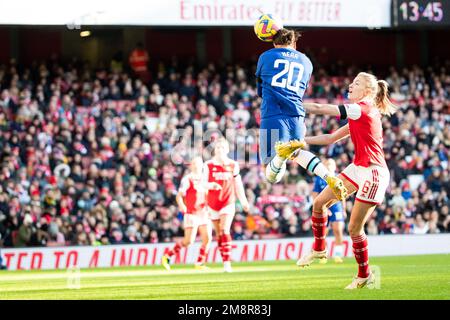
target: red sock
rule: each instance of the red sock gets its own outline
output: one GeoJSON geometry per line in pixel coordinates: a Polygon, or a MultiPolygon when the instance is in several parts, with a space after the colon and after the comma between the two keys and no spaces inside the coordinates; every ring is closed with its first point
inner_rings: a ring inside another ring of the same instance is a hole
{"type": "Polygon", "coordinates": [[[173,248],[174,249],[169,250],[167,253],[168,256],[171,257],[174,255],[175,255],[179,252],[182,247],[182,246],[181,242],[177,242],[173,248]]]}
{"type": "Polygon", "coordinates": [[[222,248],[221,253],[223,262],[231,261],[231,242],[232,240],[231,235],[227,234],[223,234],[221,238],[222,248]]]}
{"type": "Polygon", "coordinates": [[[224,235],[217,235],[217,246],[219,250],[219,251],[221,254],[222,256],[222,236],[224,235]]]}
{"type": "Polygon", "coordinates": [[[351,237],[353,244],[353,252],[356,260],[358,264],[358,277],[363,278],[367,278],[369,275],[369,264],[368,247],[368,243],[366,235],[364,233],[358,236],[351,237]]]}
{"type": "Polygon", "coordinates": [[[205,246],[202,245],[200,249],[198,259],[197,258],[197,263],[205,263],[206,259],[206,256],[208,252],[205,247],[205,246]]]}
{"type": "Polygon", "coordinates": [[[321,251],[325,250],[326,242],[327,225],[327,221],[328,217],[326,215],[322,215],[322,213],[313,211],[312,220],[312,226],[314,238],[313,250],[317,251],[321,251]]]}

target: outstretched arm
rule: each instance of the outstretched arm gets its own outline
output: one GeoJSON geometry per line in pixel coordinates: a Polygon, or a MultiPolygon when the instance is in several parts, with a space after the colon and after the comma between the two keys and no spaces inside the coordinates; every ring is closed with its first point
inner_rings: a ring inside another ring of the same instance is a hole
{"type": "Polygon", "coordinates": [[[361,116],[362,111],[360,105],[356,103],[336,105],[330,104],[305,103],[303,105],[306,111],[313,114],[327,115],[334,116],[339,116],[341,120],[349,119],[354,120],[358,120],[361,116]]]}
{"type": "Polygon", "coordinates": [[[234,177],[235,187],[236,193],[239,200],[245,212],[249,212],[249,207],[250,209],[249,203],[245,194],[245,191],[242,180],[240,175],[238,175],[234,177]]]}
{"type": "Polygon", "coordinates": [[[348,124],[330,134],[319,135],[317,136],[305,137],[305,141],[307,144],[316,145],[327,145],[335,143],[349,136],[349,129],[348,124]]]}
{"type": "Polygon", "coordinates": [[[309,103],[304,103],[303,105],[305,109],[308,113],[324,115],[338,116],[342,115],[339,109],[339,106],[331,104],[327,104],[309,103]]]}

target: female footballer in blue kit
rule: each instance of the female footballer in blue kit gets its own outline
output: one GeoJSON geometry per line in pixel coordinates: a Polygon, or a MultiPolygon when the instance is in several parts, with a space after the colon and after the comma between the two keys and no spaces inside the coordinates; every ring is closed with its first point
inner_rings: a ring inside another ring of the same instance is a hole
{"type": "Polygon", "coordinates": [[[337,198],[341,200],[345,199],[347,191],[343,184],[342,180],[331,174],[315,155],[308,151],[299,149],[298,143],[302,144],[306,130],[304,122],[305,110],[302,103],[304,94],[311,76],[313,68],[312,63],[306,55],[296,50],[296,43],[299,37],[299,33],[284,28],[279,30],[273,39],[274,48],[263,53],[259,58],[256,71],[258,94],[262,98],[261,111],[260,144],[260,152],[261,158],[266,167],[266,177],[269,182],[276,183],[280,181],[286,171],[286,163],[288,159],[294,160],[305,169],[321,177],[326,182],[337,198]]]}

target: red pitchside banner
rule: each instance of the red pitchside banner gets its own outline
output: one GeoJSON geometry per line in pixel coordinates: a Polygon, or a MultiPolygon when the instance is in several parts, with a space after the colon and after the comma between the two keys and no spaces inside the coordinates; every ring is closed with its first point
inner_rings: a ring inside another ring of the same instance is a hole
{"type": "MultiPolygon", "coordinates": [[[[3,263],[11,270],[65,269],[72,267],[87,268],[106,267],[158,265],[163,254],[172,247],[174,243],[162,243],[160,244],[118,245],[102,246],[28,248],[2,249],[3,263]]],[[[313,238],[291,238],[285,239],[238,241],[233,242],[232,260],[238,262],[245,262],[265,260],[296,260],[303,254],[311,249],[313,238]]],[[[369,237],[369,248],[371,256],[412,255],[417,254],[450,253],[450,233],[441,235],[405,235],[375,236],[369,237]]],[[[182,249],[173,262],[191,264],[195,262],[200,246],[198,242],[187,249],[182,249]]],[[[207,263],[221,262],[221,257],[214,241],[207,259],[207,263]]],[[[351,243],[350,238],[344,238],[344,256],[352,256],[351,243]]],[[[334,242],[330,236],[328,240],[329,255],[333,254],[334,242]]]]}

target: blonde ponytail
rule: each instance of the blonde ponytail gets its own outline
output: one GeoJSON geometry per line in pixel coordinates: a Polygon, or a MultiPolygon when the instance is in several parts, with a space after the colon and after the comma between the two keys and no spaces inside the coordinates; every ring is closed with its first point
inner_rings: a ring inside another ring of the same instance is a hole
{"type": "Polygon", "coordinates": [[[378,108],[381,114],[389,116],[393,114],[396,110],[396,106],[390,101],[388,91],[389,86],[387,82],[383,80],[379,80],[373,75],[365,72],[361,72],[356,76],[364,79],[366,83],[366,87],[370,90],[371,97],[373,97],[375,106],[378,108]]]}
{"type": "Polygon", "coordinates": [[[388,93],[388,86],[389,86],[387,82],[383,80],[377,80],[377,88],[378,86],[377,92],[375,98],[375,103],[381,114],[389,116],[393,114],[396,110],[396,106],[390,101],[388,93]]]}

